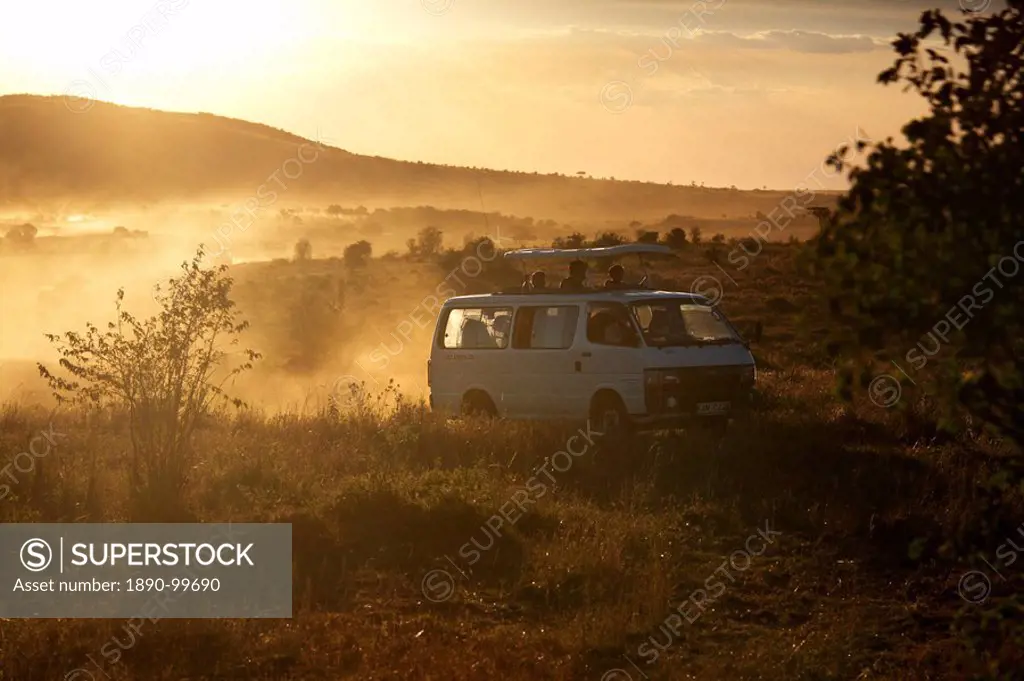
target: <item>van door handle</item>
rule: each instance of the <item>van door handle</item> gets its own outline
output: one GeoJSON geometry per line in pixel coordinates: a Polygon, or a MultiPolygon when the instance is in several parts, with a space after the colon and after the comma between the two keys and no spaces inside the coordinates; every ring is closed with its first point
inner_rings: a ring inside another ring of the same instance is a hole
{"type": "Polygon", "coordinates": [[[576,361],[575,364],[575,372],[579,373],[582,369],[582,365],[580,361],[576,361]]]}
{"type": "Polygon", "coordinates": [[[591,352],[587,351],[584,351],[581,356],[584,357],[590,357],[592,356],[591,352]]]}

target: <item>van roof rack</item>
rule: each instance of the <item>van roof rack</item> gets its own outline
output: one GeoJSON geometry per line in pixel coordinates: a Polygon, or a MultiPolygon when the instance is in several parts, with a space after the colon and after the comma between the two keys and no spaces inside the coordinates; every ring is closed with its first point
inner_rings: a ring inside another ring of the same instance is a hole
{"type": "Polygon", "coordinates": [[[509,260],[517,261],[536,260],[579,260],[605,258],[614,258],[632,255],[658,255],[668,257],[674,257],[675,253],[672,249],[664,245],[641,243],[634,243],[614,246],[570,249],[546,248],[518,249],[505,252],[504,257],[509,260]]]}
{"type": "Polygon", "coordinates": [[[576,295],[603,294],[619,292],[642,291],[650,291],[654,290],[640,284],[632,284],[613,289],[608,289],[600,287],[589,288],[582,290],[562,290],[559,288],[547,288],[539,290],[531,289],[526,291],[520,287],[509,289],[504,289],[493,292],[492,295],[576,295]]]}

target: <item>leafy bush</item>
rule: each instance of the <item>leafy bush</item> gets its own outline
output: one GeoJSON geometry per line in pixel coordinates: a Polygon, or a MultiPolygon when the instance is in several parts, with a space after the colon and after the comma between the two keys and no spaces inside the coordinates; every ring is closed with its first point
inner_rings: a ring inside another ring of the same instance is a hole
{"type": "Polygon", "coordinates": [[[458,293],[483,292],[515,285],[521,277],[521,272],[516,264],[503,258],[497,244],[488,236],[475,237],[469,236],[461,249],[447,249],[437,260],[440,269],[445,275],[444,281],[450,284],[458,281],[458,293]]]}
{"type": "Polygon", "coordinates": [[[429,226],[420,230],[417,235],[416,239],[408,239],[407,244],[408,250],[410,255],[418,257],[428,257],[436,255],[441,252],[443,244],[443,234],[441,230],[436,227],[429,226]]]}
{"type": "Polygon", "coordinates": [[[686,232],[683,228],[676,227],[670,230],[665,236],[664,243],[669,247],[676,250],[682,250],[689,244],[686,232]]]}
{"type": "Polygon", "coordinates": [[[570,249],[581,248],[586,245],[586,236],[578,232],[574,232],[565,237],[558,237],[552,242],[552,247],[557,248],[570,249]]]}
{"type": "Polygon", "coordinates": [[[372,256],[372,246],[367,240],[361,240],[352,244],[345,248],[343,258],[347,267],[354,268],[363,267],[367,264],[367,260],[372,256]]]}
{"type": "MultiPolygon", "coordinates": [[[[222,387],[227,380],[250,368],[260,354],[248,349],[241,353],[245,359],[232,369],[221,366],[229,356],[225,347],[234,346],[248,322],[237,320],[229,294],[233,281],[224,275],[225,265],[210,270],[200,267],[204,252],[201,246],[193,260],[182,264],[182,275],[170,280],[165,291],[158,286],[154,294],[162,310],[152,317],[140,320],[123,308],[124,289],[117,290],[116,320],[108,323],[106,332],[88,322],[85,333],[67,332],[62,336],[46,334],[60,354],[59,366],[71,376],[58,376],[41,363],[37,366],[59,402],[126,411],[131,439],[130,478],[133,506],[138,514],[147,518],[155,514],[171,516],[178,511],[194,458],[193,436],[201,420],[211,412],[215,398],[228,399],[222,387]]],[[[240,400],[229,400],[239,407],[240,400]]]]}
{"type": "MultiPolygon", "coordinates": [[[[1024,289],[1013,278],[1024,263],[1024,114],[1021,69],[1024,58],[1024,3],[1013,1],[1008,9],[991,15],[974,15],[963,23],[952,23],[938,11],[924,12],[918,32],[900,35],[893,45],[899,56],[894,66],[878,76],[883,84],[902,81],[926,100],[931,113],[904,126],[905,149],[886,141],[873,147],[865,168],[851,170],[852,189],[840,202],[838,213],[825,219],[815,248],[835,317],[853,332],[838,340],[840,347],[868,347],[877,351],[896,344],[919,369],[929,360],[915,346],[920,342],[948,371],[929,374],[972,415],[994,426],[1019,446],[1024,445],[1024,289]],[[958,56],[953,62],[922,43],[935,34],[958,56]]],[[[847,168],[843,150],[829,160],[840,170],[847,168]]]]}
{"type": "Polygon", "coordinates": [[[625,237],[615,232],[605,232],[600,234],[594,239],[593,244],[594,247],[606,247],[624,244],[626,241],[625,237]]]}
{"type": "MultiPolygon", "coordinates": [[[[1024,290],[1015,279],[1024,264],[1024,88],[1024,1],[1009,0],[1007,9],[989,15],[973,14],[963,22],[952,22],[939,11],[925,11],[915,34],[900,34],[893,44],[898,56],[894,66],[878,76],[883,85],[901,81],[924,98],[931,112],[903,127],[907,143],[898,147],[890,140],[873,146],[865,168],[850,171],[852,187],[833,216],[815,211],[823,225],[815,250],[834,317],[847,332],[833,342],[860,366],[860,382],[871,392],[882,376],[872,377],[868,365],[898,346],[902,362],[919,372],[913,384],[928,380],[951,428],[979,421],[993,428],[1014,445],[1016,456],[1000,457],[1001,471],[973,491],[986,514],[981,527],[960,529],[948,544],[957,555],[982,556],[1017,523],[1012,501],[1023,490],[1024,394],[1024,290]],[[934,35],[956,55],[949,59],[931,46],[934,35]],[[865,358],[862,348],[875,354],[865,358]]],[[[1018,678],[1021,666],[1021,614],[1024,609],[1019,593],[993,595],[981,608],[972,603],[962,610],[954,627],[979,678],[1018,678]]],[[[903,399],[891,373],[886,402],[899,405],[912,417],[919,403],[931,404],[932,398],[903,399]]],[[[847,167],[842,148],[829,162],[840,171],[847,167]]],[[[851,396],[854,371],[846,371],[842,390],[851,396]]]]}

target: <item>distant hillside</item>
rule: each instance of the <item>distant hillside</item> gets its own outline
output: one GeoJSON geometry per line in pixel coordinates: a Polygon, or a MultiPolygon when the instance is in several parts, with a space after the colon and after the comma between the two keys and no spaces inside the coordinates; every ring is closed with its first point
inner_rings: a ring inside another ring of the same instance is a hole
{"type": "MultiPolygon", "coordinates": [[[[0,205],[71,199],[106,205],[138,201],[213,200],[250,196],[290,159],[295,159],[303,138],[263,125],[206,114],[179,114],[98,102],[85,113],[72,112],[61,97],[0,96],[0,205]]],[[[283,202],[315,200],[350,206],[428,205],[443,208],[493,211],[558,219],[650,220],[673,213],[704,217],[737,217],[772,211],[787,192],[699,188],[450,167],[357,155],[332,147],[302,169],[302,175],[293,181],[280,176],[288,189],[279,193],[283,202]]],[[[293,163],[285,170],[295,176],[298,166],[293,163]]],[[[831,199],[822,194],[816,204],[831,199]]]]}

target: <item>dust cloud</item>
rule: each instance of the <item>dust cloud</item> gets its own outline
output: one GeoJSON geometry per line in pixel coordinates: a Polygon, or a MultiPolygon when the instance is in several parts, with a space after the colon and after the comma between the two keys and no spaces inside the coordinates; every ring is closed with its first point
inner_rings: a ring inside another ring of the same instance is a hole
{"type": "MultiPolygon", "coordinates": [[[[331,397],[345,401],[350,397],[349,383],[359,384],[371,395],[382,392],[391,382],[412,399],[426,398],[426,363],[437,304],[420,306],[426,292],[436,291],[446,275],[434,264],[416,263],[397,257],[413,230],[390,233],[365,218],[361,227],[339,215],[326,216],[318,209],[281,205],[248,221],[231,220],[231,200],[214,204],[135,207],[99,210],[19,207],[0,213],[0,315],[4,319],[0,342],[0,400],[54,405],[49,390],[38,374],[36,362],[57,366],[58,355],[45,335],[85,330],[87,321],[103,329],[114,318],[117,289],[125,290],[125,308],[138,317],[148,317],[160,310],[153,290],[176,274],[203,243],[206,264],[227,264],[240,317],[251,322],[238,347],[255,349],[263,354],[253,369],[226,386],[227,392],[264,411],[314,412],[329,407],[331,397]],[[373,257],[362,267],[344,261],[345,247],[363,238],[372,243],[373,257]],[[312,245],[312,259],[296,260],[296,242],[306,238],[312,245]]],[[[450,293],[469,292],[465,285],[455,285],[450,293]]]]}
{"type": "MultiPolygon", "coordinates": [[[[784,195],[745,193],[742,213],[730,191],[693,189],[707,203],[698,216],[673,214],[647,221],[591,220],[582,213],[571,225],[547,218],[431,206],[338,205],[335,197],[302,196],[302,203],[278,201],[246,212],[246,196],[204,197],[202,201],[122,204],[53,201],[46,205],[0,205],[0,318],[0,400],[52,404],[52,397],[38,374],[35,362],[57,365],[57,352],[44,335],[84,330],[87,321],[103,329],[114,317],[116,291],[125,289],[125,308],[141,319],[159,311],[153,288],[175,275],[203,243],[206,265],[228,264],[238,311],[250,325],[239,345],[262,353],[254,368],[226,387],[230,394],[261,410],[309,413],[328,408],[333,397],[346,401],[352,382],[373,396],[392,386],[413,399],[427,398],[426,365],[438,304],[449,296],[492,291],[497,284],[519,283],[520,271],[502,272],[500,257],[483,278],[471,267],[460,270],[460,253],[484,236],[506,249],[614,232],[630,240],[643,232],[702,231],[705,236],[748,237],[784,195]],[[444,242],[428,257],[414,254],[408,243],[433,228],[444,242]],[[359,242],[370,251],[370,257],[353,257],[346,251],[359,242]]],[[[814,217],[803,215],[772,239],[809,236],[817,227],[814,217]]]]}

